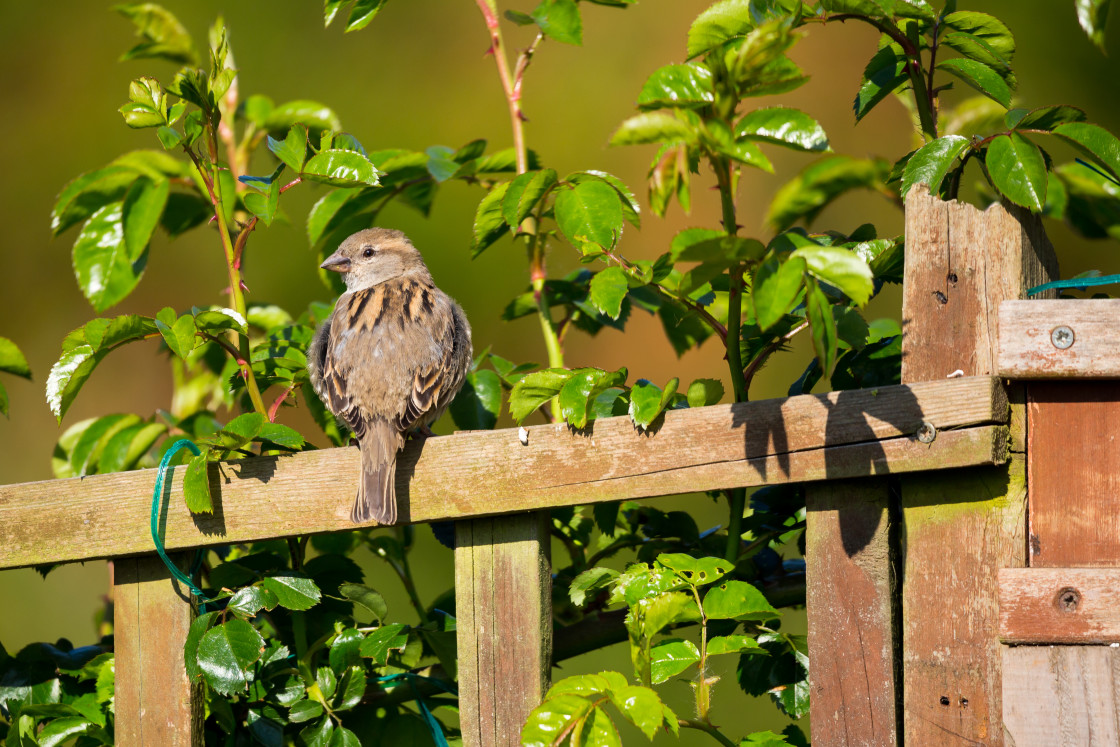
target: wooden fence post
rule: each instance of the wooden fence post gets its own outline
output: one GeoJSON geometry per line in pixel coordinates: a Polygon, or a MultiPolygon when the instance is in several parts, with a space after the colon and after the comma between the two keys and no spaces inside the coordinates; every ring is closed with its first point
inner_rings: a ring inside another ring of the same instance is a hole
{"type": "MultiPolygon", "coordinates": [[[[1003,744],[1000,646],[998,638],[998,569],[1026,564],[1026,476],[1021,452],[1005,467],[962,470],[948,475],[903,477],[902,501],[904,517],[902,582],[905,743],[912,745],[1003,744]]],[[[1026,289],[1057,276],[1056,260],[1038,218],[1020,209],[996,205],[983,212],[963,203],[941,201],[920,184],[909,192],[906,202],[906,249],[903,312],[903,383],[938,380],[960,371],[966,376],[995,374],[999,302],[1024,297],[1026,289]]]]}
{"type": "Polygon", "coordinates": [[[514,747],[520,744],[521,729],[531,709],[540,703],[548,686],[552,647],[552,623],[549,516],[545,510],[522,515],[489,517],[462,521],[456,523],[455,575],[460,709],[460,720],[464,747],[514,747]]]}
{"type": "Polygon", "coordinates": [[[114,559],[115,723],[116,744],[158,747],[200,747],[202,743],[203,709],[200,684],[192,683],[186,674],[183,650],[193,615],[188,591],[175,584],[159,556],[152,555],[114,559]]]}

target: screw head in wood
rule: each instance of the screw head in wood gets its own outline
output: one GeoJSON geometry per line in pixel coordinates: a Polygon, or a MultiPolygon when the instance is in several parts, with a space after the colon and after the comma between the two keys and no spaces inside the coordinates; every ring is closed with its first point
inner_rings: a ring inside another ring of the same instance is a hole
{"type": "Polygon", "coordinates": [[[1055,598],[1055,605],[1060,612],[1072,613],[1077,611],[1081,600],[1081,594],[1076,588],[1070,587],[1065,587],[1059,590],[1055,598]]]}
{"type": "Polygon", "coordinates": [[[1067,326],[1063,325],[1054,328],[1051,332],[1051,340],[1053,345],[1059,349],[1068,349],[1074,344],[1075,338],[1074,330],[1067,326]]]}
{"type": "Polygon", "coordinates": [[[935,439],[937,434],[937,430],[932,424],[925,420],[919,427],[916,432],[916,436],[919,441],[926,444],[932,443],[935,439]]]}

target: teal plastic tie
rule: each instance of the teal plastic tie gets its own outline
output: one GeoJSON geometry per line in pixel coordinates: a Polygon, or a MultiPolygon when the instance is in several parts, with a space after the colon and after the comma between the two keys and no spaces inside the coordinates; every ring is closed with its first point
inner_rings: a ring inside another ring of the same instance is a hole
{"type": "Polygon", "coordinates": [[[435,719],[423,698],[416,689],[415,680],[424,680],[438,687],[448,693],[457,694],[455,690],[449,687],[440,681],[410,672],[406,672],[377,678],[376,682],[380,684],[403,679],[407,680],[412,690],[420,710],[422,719],[429,729],[436,747],[449,747],[439,722],[435,719]]]}
{"type": "Polygon", "coordinates": [[[1035,295],[1044,291],[1052,289],[1084,289],[1090,287],[1120,283],[1120,274],[1053,281],[1033,287],[1026,292],[1028,296],[1035,295]]]}
{"type": "Polygon", "coordinates": [[[189,439],[179,439],[164,455],[159,466],[154,489],[150,520],[151,535],[157,552],[172,576],[191,590],[193,594],[201,600],[199,613],[205,612],[205,603],[210,600],[193,581],[191,577],[200,569],[204,555],[203,549],[197,552],[189,575],[184,573],[167,555],[163,541],[159,533],[159,519],[165,474],[171,461],[180,450],[187,448],[197,457],[200,453],[199,448],[189,439]]]}

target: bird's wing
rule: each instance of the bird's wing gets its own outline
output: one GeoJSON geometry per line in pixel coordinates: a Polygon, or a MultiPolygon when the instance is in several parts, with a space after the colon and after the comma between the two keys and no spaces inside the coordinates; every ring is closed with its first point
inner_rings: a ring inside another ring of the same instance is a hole
{"type": "Polygon", "coordinates": [[[332,320],[325,349],[319,359],[321,388],[320,397],[325,399],[328,408],[354,432],[355,436],[361,439],[365,431],[365,422],[357,403],[349,390],[348,383],[351,379],[351,366],[346,365],[346,361],[353,357],[338,355],[343,336],[352,325],[351,316],[357,303],[359,307],[368,300],[374,289],[366,289],[340,298],[332,315],[332,320]],[[348,302],[344,308],[344,299],[348,302]]]}
{"type": "Polygon", "coordinates": [[[414,372],[411,391],[403,411],[396,421],[402,431],[431,423],[442,414],[462,385],[469,365],[471,351],[463,349],[464,345],[469,346],[469,329],[464,331],[465,319],[452,301],[432,287],[429,291],[438,295],[434,300],[434,310],[428,317],[431,335],[441,355],[417,367],[414,372]]]}

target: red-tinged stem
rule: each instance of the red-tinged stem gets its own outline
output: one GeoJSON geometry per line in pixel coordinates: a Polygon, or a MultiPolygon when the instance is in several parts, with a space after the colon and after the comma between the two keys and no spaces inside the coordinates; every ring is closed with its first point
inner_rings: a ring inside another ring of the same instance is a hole
{"type": "Polygon", "coordinates": [[[294,383],[290,385],[277,397],[269,408],[268,413],[268,418],[270,422],[275,422],[276,416],[279,409],[282,404],[296,387],[294,383]]]}

